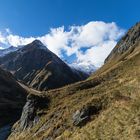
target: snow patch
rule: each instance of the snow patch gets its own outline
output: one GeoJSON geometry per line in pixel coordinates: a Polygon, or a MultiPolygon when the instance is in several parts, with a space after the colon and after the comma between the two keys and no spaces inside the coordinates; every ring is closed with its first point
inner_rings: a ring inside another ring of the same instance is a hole
{"type": "Polygon", "coordinates": [[[84,72],[88,74],[91,74],[95,72],[98,68],[96,67],[92,64],[90,62],[84,63],[80,62],[82,63],[78,63],[74,62],[76,63],[69,64],[70,67],[84,72]]]}

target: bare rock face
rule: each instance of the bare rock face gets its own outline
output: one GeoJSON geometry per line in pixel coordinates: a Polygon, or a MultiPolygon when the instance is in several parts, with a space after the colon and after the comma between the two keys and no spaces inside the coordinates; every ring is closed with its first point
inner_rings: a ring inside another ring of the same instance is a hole
{"type": "Polygon", "coordinates": [[[35,89],[42,90],[52,89],[64,86],[65,85],[86,79],[89,76],[83,72],[77,71],[79,70],[74,70],[71,68],[57,56],[49,50],[48,51],[47,47],[42,44],[39,40],[36,40],[31,43],[27,45],[26,45],[19,49],[2,57],[0,57],[0,65],[5,69],[13,73],[16,78],[35,88],[35,89]]]}
{"type": "Polygon", "coordinates": [[[19,123],[20,121],[20,130],[25,130],[26,128],[30,128],[34,125],[39,121],[39,116],[37,115],[37,111],[40,109],[47,108],[47,107],[49,103],[49,99],[44,97],[40,97],[35,95],[28,95],[26,104],[25,105],[23,109],[21,117],[19,123]]]}
{"type": "Polygon", "coordinates": [[[140,41],[140,22],[139,22],[131,28],[122,39],[118,42],[116,46],[112,51],[108,57],[106,58],[105,63],[110,60],[111,60],[116,57],[119,56],[127,51],[131,49],[133,51],[134,48],[136,47],[135,44],[140,41]]]}

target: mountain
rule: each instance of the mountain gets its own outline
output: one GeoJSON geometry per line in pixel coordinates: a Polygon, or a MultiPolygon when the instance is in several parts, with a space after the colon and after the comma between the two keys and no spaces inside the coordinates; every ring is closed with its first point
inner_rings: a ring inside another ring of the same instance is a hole
{"type": "Polygon", "coordinates": [[[1,49],[0,52],[0,57],[2,57],[8,54],[17,50],[19,49],[17,48],[12,46],[10,47],[5,49],[1,49]]]}
{"type": "Polygon", "coordinates": [[[22,81],[31,86],[39,90],[45,90],[49,89],[56,88],[72,83],[82,80],[86,79],[88,75],[82,72],[77,71],[72,69],[57,56],[49,50],[39,40],[36,40],[31,43],[27,45],[26,45],[19,49],[0,58],[0,63],[1,67],[11,72],[17,79],[22,81]]]}
{"type": "Polygon", "coordinates": [[[39,140],[82,140],[86,139],[89,140],[93,139],[102,140],[120,139],[129,140],[136,140],[140,139],[140,72],[140,30],[139,32],[140,23],[138,23],[134,26],[133,26],[119,42],[111,53],[107,58],[104,65],[86,80],[57,89],[41,93],[44,95],[36,94],[28,97],[26,104],[24,107],[21,118],[13,127],[13,131],[7,140],[29,140],[39,140]],[[32,119],[28,118],[32,115],[32,119]]]}

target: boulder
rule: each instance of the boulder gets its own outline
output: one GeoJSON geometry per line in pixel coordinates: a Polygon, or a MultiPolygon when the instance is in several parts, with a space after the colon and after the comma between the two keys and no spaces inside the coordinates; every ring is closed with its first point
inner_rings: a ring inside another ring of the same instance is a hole
{"type": "Polygon", "coordinates": [[[86,124],[90,119],[92,115],[94,115],[98,114],[101,108],[97,106],[92,106],[89,105],[85,106],[79,110],[78,110],[74,113],[72,119],[73,117],[73,125],[78,126],[82,126],[86,124]]]}

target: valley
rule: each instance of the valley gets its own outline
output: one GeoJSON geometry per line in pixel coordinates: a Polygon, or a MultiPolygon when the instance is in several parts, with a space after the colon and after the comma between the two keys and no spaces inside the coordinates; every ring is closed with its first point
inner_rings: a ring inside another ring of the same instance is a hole
{"type": "Polygon", "coordinates": [[[0,65],[4,70],[0,69],[0,98],[1,101],[0,106],[0,111],[3,111],[3,115],[0,115],[0,126],[4,126],[11,123],[15,123],[12,127],[11,132],[7,140],[97,140],[112,140],[110,139],[136,140],[140,139],[140,118],[139,120],[140,112],[140,23],[137,23],[120,40],[106,59],[104,65],[91,75],[90,76],[83,72],[70,67],[58,57],[44,46],[40,41],[36,40],[25,46],[0,58],[0,65]],[[38,57],[38,61],[33,61],[38,57]]]}

